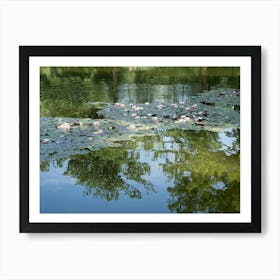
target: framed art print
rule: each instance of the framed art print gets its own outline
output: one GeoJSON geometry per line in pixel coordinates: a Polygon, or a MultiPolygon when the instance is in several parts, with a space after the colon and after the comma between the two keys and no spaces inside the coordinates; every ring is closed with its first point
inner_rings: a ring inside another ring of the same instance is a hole
{"type": "Polygon", "coordinates": [[[261,232],[261,46],[19,46],[20,105],[20,232],[261,232]]]}

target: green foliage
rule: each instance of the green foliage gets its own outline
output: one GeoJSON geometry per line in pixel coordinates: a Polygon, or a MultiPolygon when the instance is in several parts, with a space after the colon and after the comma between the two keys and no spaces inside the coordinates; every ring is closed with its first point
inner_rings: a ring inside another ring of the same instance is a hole
{"type": "Polygon", "coordinates": [[[107,148],[83,155],[75,155],[70,158],[65,174],[78,179],[78,184],[87,186],[85,193],[85,195],[90,195],[104,199],[108,201],[113,200],[117,200],[122,192],[130,197],[130,198],[141,199],[141,192],[135,185],[135,183],[139,184],[148,191],[152,191],[154,186],[142,177],[150,173],[150,166],[146,163],[141,163],[137,161],[137,156],[129,155],[127,149],[107,148]]]}

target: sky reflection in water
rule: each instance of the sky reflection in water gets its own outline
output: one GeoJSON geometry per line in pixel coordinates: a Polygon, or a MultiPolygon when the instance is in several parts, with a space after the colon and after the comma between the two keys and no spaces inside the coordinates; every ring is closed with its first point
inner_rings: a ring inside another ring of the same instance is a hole
{"type": "Polygon", "coordinates": [[[41,173],[41,213],[164,213],[187,212],[239,212],[239,146],[236,140],[237,131],[227,130],[221,133],[200,131],[185,131],[180,134],[176,131],[159,136],[150,136],[135,138],[134,142],[128,140],[122,148],[107,148],[84,155],[77,155],[60,162],[49,162],[49,171],[41,173]]]}

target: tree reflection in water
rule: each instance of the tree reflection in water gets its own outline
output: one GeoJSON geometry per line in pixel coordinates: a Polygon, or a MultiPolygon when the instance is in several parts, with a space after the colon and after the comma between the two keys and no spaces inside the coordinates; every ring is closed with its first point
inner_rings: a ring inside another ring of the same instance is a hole
{"type": "MultiPolygon", "coordinates": [[[[77,184],[86,186],[84,194],[108,201],[117,200],[123,195],[133,199],[143,200],[143,193],[156,193],[158,189],[163,187],[167,189],[167,195],[164,201],[154,203],[166,203],[167,211],[179,213],[234,213],[240,211],[240,187],[239,130],[229,130],[221,133],[205,131],[189,131],[174,129],[152,136],[139,136],[130,141],[121,141],[122,147],[118,148],[106,148],[81,155],[74,155],[69,159],[67,168],[64,174],[77,179],[77,184]],[[151,166],[157,164],[158,174],[166,177],[166,184],[162,186],[151,182],[152,170],[151,166]]],[[[41,162],[41,171],[48,171],[50,162],[41,162]]],[[[61,160],[54,164],[62,166],[61,160]]]]}
{"type": "Polygon", "coordinates": [[[171,212],[184,213],[195,213],[200,212],[204,213],[215,212],[232,213],[240,211],[240,184],[239,161],[239,130],[227,131],[226,134],[236,140],[232,142],[232,146],[226,146],[221,141],[219,134],[211,132],[201,131],[188,131],[188,137],[187,146],[183,144],[186,138],[182,137],[185,132],[173,131],[174,142],[180,142],[180,149],[178,153],[183,156],[179,160],[173,161],[168,160],[162,167],[165,173],[174,178],[174,186],[167,188],[170,195],[168,199],[168,206],[171,212]],[[187,148],[189,151],[184,152],[187,148]]]}
{"type": "Polygon", "coordinates": [[[133,183],[141,184],[147,191],[153,191],[153,186],[148,181],[143,178],[143,176],[149,174],[150,168],[148,164],[137,162],[137,154],[128,152],[128,150],[116,148],[107,148],[84,155],[76,155],[71,157],[65,174],[78,179],[77,183],[81,185],[88,186],[84,194],[89,195],[110,201],[111,200],[117,200],[122,192],[132,198],[141,199],[142,193],[133,183]]]}

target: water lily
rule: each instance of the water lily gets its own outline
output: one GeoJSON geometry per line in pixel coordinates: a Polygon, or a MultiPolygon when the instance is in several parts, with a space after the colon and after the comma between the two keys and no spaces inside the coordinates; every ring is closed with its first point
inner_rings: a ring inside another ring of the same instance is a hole
{"type": "Polygon", "coordinates": [[[70,130],[70,123],[65,122],[57,127],[60,129],[66,131],[70,130]]]}
{"type": "Polygon", "coordinates": [[[117,108],[124,108],[125,106],[126,105],[122,103],[118,103],[118,102],[114,104],[114,107],[117,108]]]}
{"type": "Polygon", "coordinates": [[[98,135],[98,134],[102,134],[103,132],[103,130],[97,130],[99,131],[94,131],[93,134],[98,135]]]}
{"type": "Polygon", "coordinates": [[[176,123],[186,123],[188,121],[185,119],[180,119],[176,121],[174,122],[176,123]]]}
{"type": "Polygon", "coordinates": [[[134,124],[130,124],[127,128],[127,129],[132,130],[132,129],[136,129],[136,126],[134,124]]]}
{"type": "Polygon", "coordinates": [[[160,105],[157,105],[157,109],[161,110],[165,108],[166,107],[162,104],[158,104],[160,105]]]}
{"type": "Polygon", "coordinates": [[[154,122],[154,123],[158,122],[158,118],[156,117],[152,117],[152,122],[154,122]]]}
{"type": "Polygon", "coordinates": [[[100,122],[98,121],[94,121],[93,124],[93,126],[98,127],[100,126],[100,122]]]}

